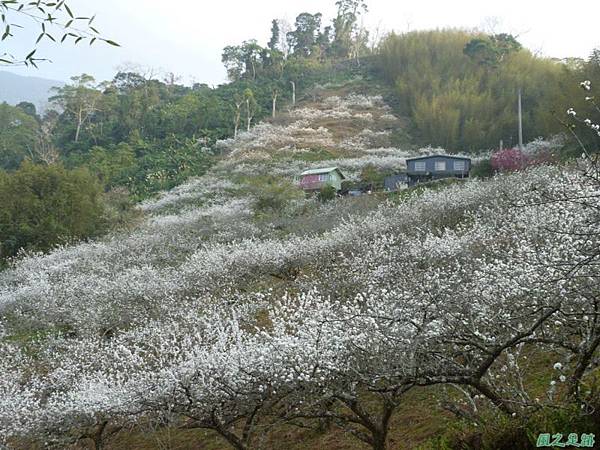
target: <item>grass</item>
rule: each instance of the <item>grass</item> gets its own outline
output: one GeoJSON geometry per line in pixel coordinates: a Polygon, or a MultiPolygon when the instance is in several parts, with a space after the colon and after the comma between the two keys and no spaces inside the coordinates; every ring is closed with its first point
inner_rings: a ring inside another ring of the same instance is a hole
{"type": "MultiPolygon", "coordinates": [[[[438,396],[440,389],[436,387],[417,388],[407,393],[404,401],[393,418],[389,438],[389,450],[414,449],[442,433],[454,419],[438,407],[438,396]]],[[[175,450],[225,450],[230,448],[215,432],[203,430],[188,430],[167,429],[159,431],[145,432],[138,430],[121,432],[107,444],[106,450],[157,450],[164,448],[175,450]],[[170,443],[168,447],[161,447],[160,443],[170,443]]],[[[264,437],[264,449],[281,450],[366,450],[370,447],[341,430],[333,426],[324,432],[285,425],[281,425],[271,430],[264,437]]]]}

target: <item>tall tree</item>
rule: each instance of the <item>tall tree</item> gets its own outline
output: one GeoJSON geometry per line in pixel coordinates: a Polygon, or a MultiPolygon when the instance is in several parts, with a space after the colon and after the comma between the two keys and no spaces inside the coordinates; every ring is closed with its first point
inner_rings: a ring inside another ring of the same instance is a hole
{"type": "Polygon", "coordinates": [[[276,19],[272,20],[271,37],[268,44],[268,48],[272,51],[277,50],[279,50],[278,45],[279,47],[280,37],[280,30],[279,21],[276,19]]]}
{"type": "Polygon", "coordinates": [[[353,35],[357,28],[358,19],[360,15],[368,11],[367,4],[362,0],[340,0],[335,3],[338,9],[336,17],[333,21],[334,29],[334,39],[332,45],[334,54],[339,57],[351,57],[353,35]]]}
{"type": "Polygon", "coordinates": [[[228,46],[224,48],[222,55],[222,61],[226,68],[230,81],[237,81],[243,78],[255,80],[258,72],[265,60],[265,50],[257,44],[255,39],[245,41],[239,46],[228,46]]]}
{"type": "Polygon", "coordinates": [[[101,94],[96,88],[94,77],[85,74],[71,78],[72,83],[59,88],[54,88],[56,95],[50,98],[51,101],[62,109],[75,122],[75,129],[74,142],[78,144],[80,137],[83,126],[90,121],[94,113],[98,110],[97,107],[101,94]]]}
{"type": "Polygon", "coordinates": [[[316,40],[320,32],[322,15],[321,13],[312,14],[308,13],[302,13],[296,17],[295,26],[295,30],[287,34],[288,41],[295,55],[307,57],[310,56],[316,43],[316,40]]]}
{"type": "Polygon", "coordinates": [[[241,108],[245,101],[244,97],[236,93],[234,96],[234,106],[235,104],[234,113],[234,138],[236,138],[238,134],[239,127],[241,118],[241,108]]]}
{"type": "Polygon", "coordinates": [[[241,50],[244,59],[245,69],[245,76],[255,81],[257,74],[257,68],[259,64],[259,60],[261,56],[263,49],[257,44],[256,40],[252,39],[253,40],[244,41],[242,45],[241,50]]]}
{"type": "Polygon", "coordinates": [[[35,149],[36,159],[47,165],[55,164],[59,162],[60,158],[60,153],[54,142],[53,136],[59,119],[59,115],[55,110],[51,110],[45,113],[40,122],[35,149]]]}
{"type": "Polygon", "coordinates": [[[509,34],[502,33],[494,35],[474,38],[467,43],[464,48],[464,54],[476,61],[480,64],[494,67],[501,63],[510,54],[518,51],[522,49],[521,44],[517,41],[515,37],[509,34]]]}
{"type": "Polygon", "coordinates": [[[245,60],[243,51],[241,46],[228,46],[223,49],[222,58],[222,62],[225,66],[230,81],[235,81],[239,80],[244,72],[245,66],[245,60]]]}
{"type": "Polygon", "coordinates": [[[290,55],[291,49],[288,38],[288,34],[293,31],[292,25],[290,24],[288,20],[284,19],[278,19],[279,33],[279,38],[278,47],[282,53],[285,60],[290,55]]]}

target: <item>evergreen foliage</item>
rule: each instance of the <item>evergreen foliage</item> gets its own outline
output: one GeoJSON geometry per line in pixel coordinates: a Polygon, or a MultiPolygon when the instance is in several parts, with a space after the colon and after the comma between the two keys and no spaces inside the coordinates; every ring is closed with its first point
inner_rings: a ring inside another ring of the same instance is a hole
{"type": "Polygon", "coordinates": [[[60,166],[43,166],[25,162],[20,169],[10,174],[0,171],[0,247],[0,258],[15,256],[20,249],[35,251],[46,251],[59,244],[91,236],[101,231],[99,227],[103,211],[101,199],[101,187],[92,175],[85,169],[67,170],[60,166]]]}
{"type": "Polygon", "coordinates": [[[517,92],[520,87],[523,91],[524,131],[525,142],[540,136],[548,136],[565,130],[554,115],[563,115],[569,100],[576,97],[574,89],[581,75],[562,62],[534,56],[509,35],[488,36],[458,30],[412,31],[404,35],[391,34],[381,45],[381,68],[386,79],[395,85],[403,112],[412,117],[419,136],[424,142],[453,150],[470,151],[496,147],[501,139],[508,146],[518,143],[517,108],[517,92]]]}

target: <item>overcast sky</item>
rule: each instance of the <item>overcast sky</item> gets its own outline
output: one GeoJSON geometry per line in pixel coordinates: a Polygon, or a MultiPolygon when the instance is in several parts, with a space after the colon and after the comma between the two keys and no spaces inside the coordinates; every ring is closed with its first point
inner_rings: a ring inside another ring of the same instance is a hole
{"type": "MultiPolygon", "coordinates": [[[[64,80],[75,74],[90,73],[100,80],[111,79],[119,67],[129,62],[178,74],[188,83],[194,81],[217,85],[225,80],[225,73],[220,60],[221,51],[224,46],[255,38],[264,46],[268,40],[272,18],[283,18],[293,23],[295,16],[302,12],[323,12],[323,23],[329,23],[335,12],[335,0],[254,0],[70,0],[71,8],[82,16],[97,13],[96,25],[103,35],[119,42],[123,47],[119,49],[105,45],[83,46],[64,45],[59,47],[47,45],[40,46],[39,55],[51,58],[53,63],[43,63],[38,70],[15,68],[8,69],[19,74],[64,80]]],[[[404,32],[410,30],[453,27],[468,28],[489,28],[494,25],[494,31],[516,33],[524,45],[536,53],[559,58],[570,56],[587,57],[593,48],[600,47],[600,30],[597,26],[600,15],[600,0],[581,0],[574,2],[515,0],[482,1],[476,0],[368,0],[369,11],[364,20],[366,26],[373,30],[404,32]]],[[[31,39],[21,32],[12,41],[11,50],[22,55],[31,48],[31,39]]]]}

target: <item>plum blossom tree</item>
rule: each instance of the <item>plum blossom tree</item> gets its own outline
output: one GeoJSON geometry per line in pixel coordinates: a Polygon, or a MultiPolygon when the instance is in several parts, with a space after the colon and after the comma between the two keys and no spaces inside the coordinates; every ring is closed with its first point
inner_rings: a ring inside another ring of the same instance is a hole
{"type": "Polygon", "coordinates": [[[545,406],[558,406],[557,396],[537,403],[524,381],[528,346],[564,352],[558,381],[579,386],[596,363],[593,357],[600,331],[596,329],[597,184],[578,171],[540,166],[521,173],[499,175],[488,182],[476,181],[410,198],[398,205],[386,204],[368,216],[354,215],[324,233],[276,238],[270,235],[220,242],[198,237],[208,222],[230,230],[250,217],[251,199],[232,199],[223,194],[236,186],[200,179],[143,206],[150,215],[145,225],[125,236],[60,249],[50,255],[25,257],[0,275],[0,436],[7,445],[15,439],[47,442],[59,446],[85,438],[99,446],[121,427],[162,426],[211,429],[234,449],[261,449],[263,437],[280,424],[339,427],[376,450],[386,449],[391,421],[406,393],[417,386],[455,386],[477,409],[494,408],[508,415],[524,415],[545,406]],[[193,195],[214,201],[189,209],[193,195]],[[24,344],[15,339],[25,332],[34,337],[24,344]],[[280,286],[265,288],[265,281],[275,278],[280,286]]]}

